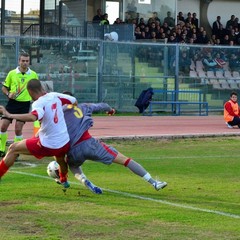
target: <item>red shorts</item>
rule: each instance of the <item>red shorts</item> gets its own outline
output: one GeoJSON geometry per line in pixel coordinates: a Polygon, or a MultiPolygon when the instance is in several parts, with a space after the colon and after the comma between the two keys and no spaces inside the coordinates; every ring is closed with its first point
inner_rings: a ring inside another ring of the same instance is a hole
{"type": "Polygon", "coordinates": [[[70,143],[69,142],[62,147],[58,149],[53,149],[42,146],[39,138],[34,137],[26,140],[26,145],[30,153],[34,156],[39,159],[44,158],[42,157],[53,156],[60,157],[65,156],[65,154],[69,151],[70,147],[70,143]]]}

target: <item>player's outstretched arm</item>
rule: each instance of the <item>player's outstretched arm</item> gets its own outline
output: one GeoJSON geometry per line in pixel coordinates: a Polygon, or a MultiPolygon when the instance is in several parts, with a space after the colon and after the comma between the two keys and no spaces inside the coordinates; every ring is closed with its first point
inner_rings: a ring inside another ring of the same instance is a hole
{"type": "Polygon", "coordinates": [[[91,115],[93,113],[101,112],[105,112],[109,115],[114,115],[116,111],[106,103],[82,103],[84,104],[80,104],[81,109],[82,108],[85,115],[91,115]]]}
{"type": "Polygon", "coordinates": [[[0,113],[4,115],[5,117],[18,120],[26,122],[33,122],[37,120],[37,117],[34,115],[30,113],[22,114],[11,114],[5,109],[6,108],[0,105],[0,113]]]}

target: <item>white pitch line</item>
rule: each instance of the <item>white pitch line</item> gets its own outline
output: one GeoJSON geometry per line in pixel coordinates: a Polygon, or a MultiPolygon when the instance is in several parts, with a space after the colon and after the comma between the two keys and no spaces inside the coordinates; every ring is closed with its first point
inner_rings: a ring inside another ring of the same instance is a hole
{"type": "MultiPolygon", "coordinates": [[[[169,202],[170,201],[161,200],[152,198],[144,197],[137,195],[123,192],[112,190],[101,188],[105,191],[113,193],[116,193],[120,195],[127,196],[133,198],[150,201],[161,203],[163,204],[181,208],[197,211],[216,214],[236,219],[240,219],[240,215],[224,212],[206,209],[202,208],[194,207],[187,205],[169,202]]],[[[36,174],[28,173],[17,171],[10,171],[13,173],[35,177],[52,180],[53,179],[47,176],[44,176],[36,174]]],[[[79,185],[79,183],[73,182],[69,182],[72,184],[79,185]]]]}

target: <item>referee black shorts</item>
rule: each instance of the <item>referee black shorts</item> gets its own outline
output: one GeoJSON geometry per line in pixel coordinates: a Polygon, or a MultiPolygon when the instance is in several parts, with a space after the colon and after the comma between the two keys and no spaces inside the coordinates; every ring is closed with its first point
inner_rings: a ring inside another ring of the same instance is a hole
{"type": "MultiPolygon", "coordinates": [[[[9,99],[9,100],[6,106],[6,109],[9,113],[14,114],[22,114],[29,113],[31,103],[29,102],[31,101],[23,102],[17,101],[13,99],[9,99]]],[[[3,116],[2,115],[2,119],[8,119],[12,124],[12,120],[14,119],[7,118],[3,116]]]]}

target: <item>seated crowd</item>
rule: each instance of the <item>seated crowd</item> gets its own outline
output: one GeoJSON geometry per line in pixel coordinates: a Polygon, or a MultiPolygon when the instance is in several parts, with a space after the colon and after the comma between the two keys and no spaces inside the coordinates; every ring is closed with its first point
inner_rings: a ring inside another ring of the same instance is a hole
{"type": "MultiPolygon", "coordinates": [[[[152,41],[157,41],[161,39],[168,43],[196,44],[219,45],[224,45],[233,46],[240,45],[240,31],[239,33],[240,26],[239,19],[234,15],[227,21],[225,29],[221,23],[221,16],[218,16],[212,27],[212,31],[209,35],[205,29],[198,24],[198,20],[195,13],[191,14],[189,11],[186,18],[184,18],[183,13],[179,11],[177,18],[177,25],[173,25],[174,20],[170,15],[169,11],[162,25],[156,13],[152,13],[154,17],[148,19],[146,24],[143,18],[141,18],[135,28],[135,36],[136,40],[141,40],[148,39],[152,41]],[[211,37],[207,36],[211,35],[211,37]]],[[[196,62],[202,62],[202,71],[213,71],[215,74],[218,70],[224,72],[225,70],[234,71],[240,71],[240,51],[235,49],[219,50],[220,49],[204,48],[203,49],[197,48],[185,48],[183,47],[180,53],[179,62],[179,71],[184,75],[189,74],[190,70],[194,70],[198,71],[200,69],[196,69],[196,62]]],[[[174,72],[175,64],[175,54],[170,54],[169,64],[168,68],[174,72]]]]}
{"type": "MultiPolygon", "coordinates": [[[[240,25],[239,20],[235,15],[231,15],[230,19],[227,21],[225,29],[221,22],[221,16],[217,16],[212,25],[212,33],[207,33],[203,26],[199,26],[199,22],[196,13],[188,12],[185,18],[183,12],[179,12],[177,16],[177,25],[169,10],[162,24],[157,12],[153,12],[151,17],[146,21],[142,18],[134,18],[128,21],[127,19],[124,23],[119,17],[115,20],[114,24],[132,23],[135,27],[134,33],[136,41],[140,40],[161,41],[169,43],[192,44],[223,45],[233,46],[240,45],[240,25]]],[[[202,62],[202,71],[212,71],[215,73],[219,71],[225,72],[225,70],[234,71],[240,71],[240,50],[232,49],[223,50],[225,49],[199,48],[186,48],[182,47],[179,58],[179,70],[181,75],[189,74],[191,69],[192,70],[200,71],[196,68],[197,62],[202,62]]],[[[163,52],[152,53],[146,49],[142,49],[138,53],[139,57],[146,59],[146,55],[149,61],[158,62],[163,59],[163,52]]],[[[169,53],[170,57],[168,65],[170,72],[174,72],[175,64],[175,54],[169,53]]],[[[103,16],[108,14],[101,15],[101,9],[98,9],[98,14],[93,18],[93,22],[102,22],[103,16]]]]}
{"type": "Polygon", "coordinates": [[[147,20],[147,22],[141,17],[138,22],[135,23],[135,36],[136,40],[143,39],[153,39],[151,40],[166,39],[167,37],[167,42],[170,43],[206,44],[217,45],[240,45],[240,31],[239,33],[240,26],[239,19],[232,14],[231,18],[227,21],[225,29],[221,22],[221,16],[217,16],[217,20],[213,22],[212,29],[212,33],[207,33],[203,26],[199,26],[199,22],[196,16],[196,13],[188,13],[186,18],[183,17],[183,13],[179,11],[177,18],[177,25],[174,24],[174,20],[168,11],[167,16],[162,24],[159,18],[157,17],[155,11],[152,17],[147,20]]]}

